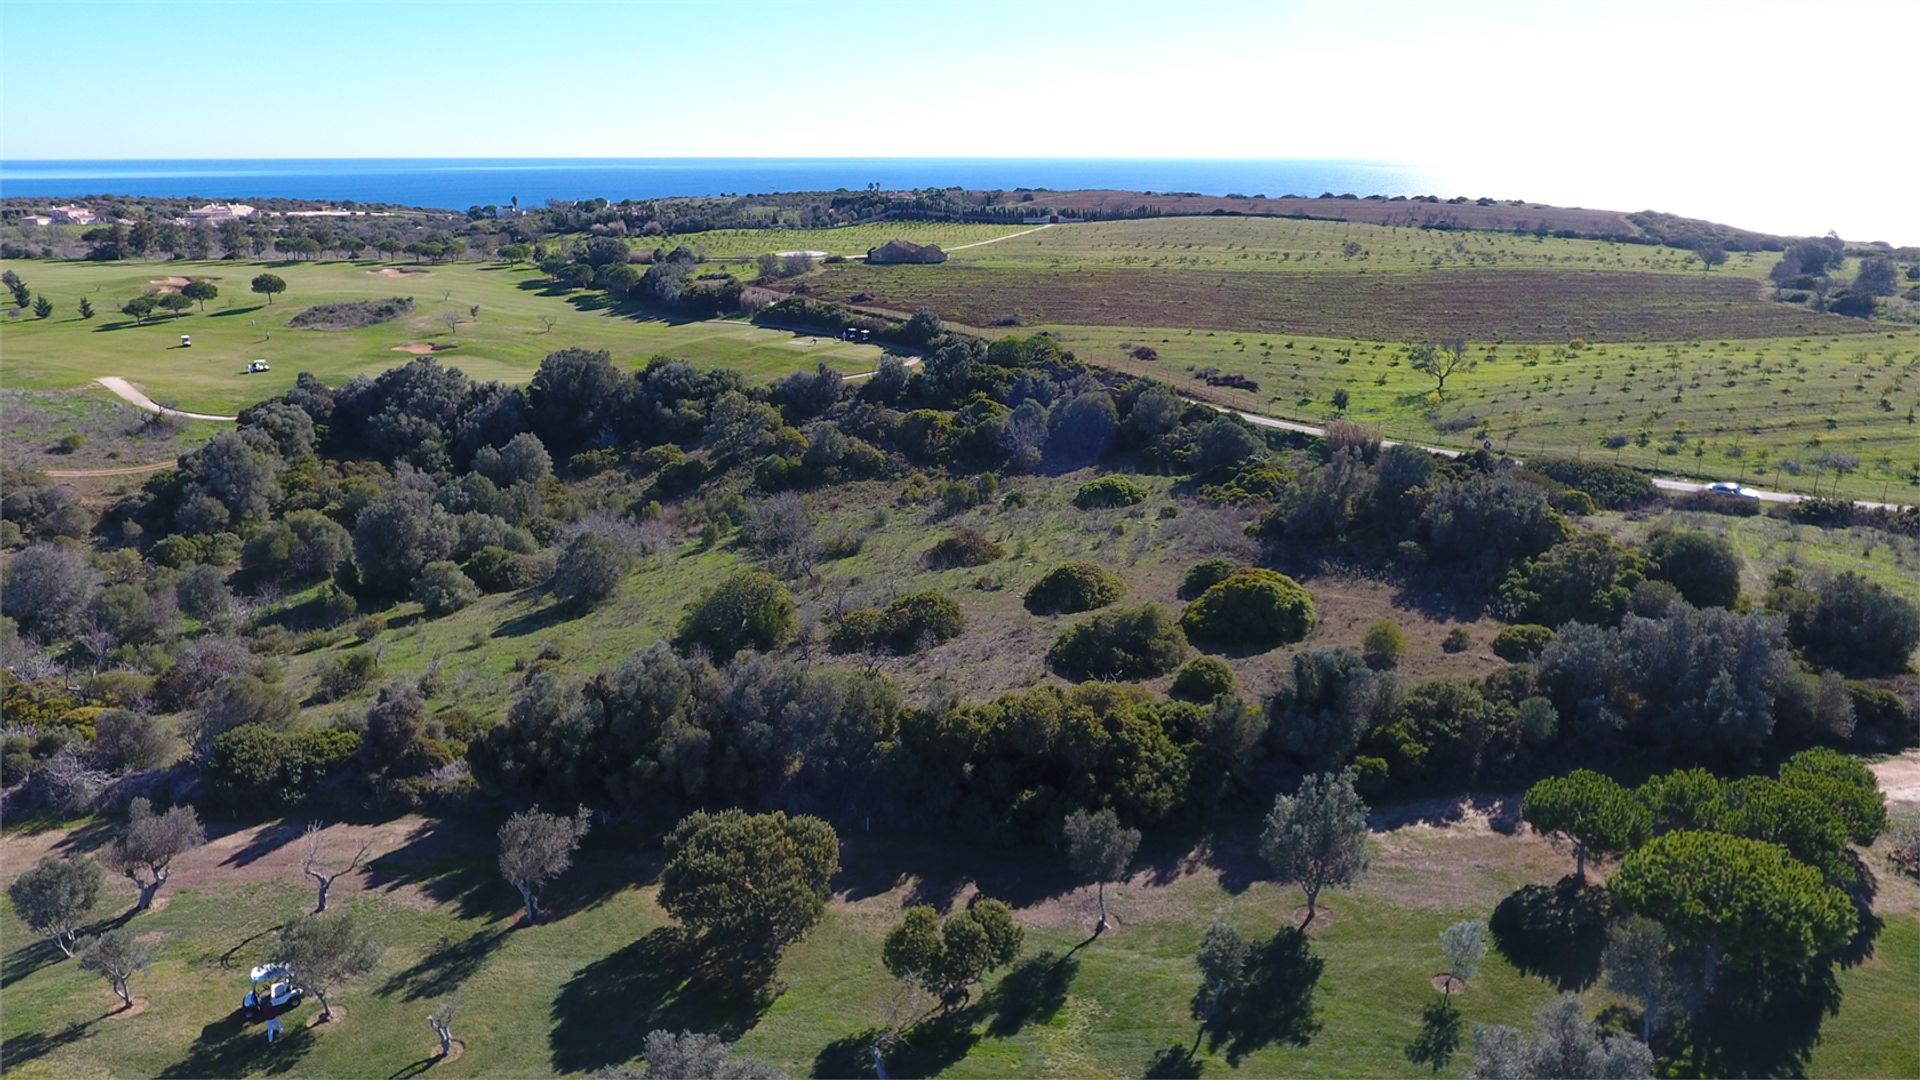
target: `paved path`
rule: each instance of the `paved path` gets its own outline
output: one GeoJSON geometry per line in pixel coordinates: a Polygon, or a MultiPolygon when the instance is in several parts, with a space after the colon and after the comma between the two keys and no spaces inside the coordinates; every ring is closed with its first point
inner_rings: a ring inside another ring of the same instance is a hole
{"type": "MultiPolygon", "coordinates": [[[[850,381],[863,379],[871,377],[878,373],[877,369],[869,371],[851,374],[843,376],[843,381],[850,381]]],[[[908,357],[903,360],[903,367],[912,368],[920,365],[923,361],[918,357],[908,357]]]]}
{"type": "Polygon", "coordinates": [[[998,237],[956,246],[945,250],[949,252],[970,249],[1026,235],[1054,227],[1054,222],[998,237]]]}
{"type": "Polygon", "coordinates": [[[236,416],[193,413],[161,406],[121,377],[106,376],[97,378],[94,381],[135,406],[151,412],[190,419],[231,422],[237,420],[236,416]]]}

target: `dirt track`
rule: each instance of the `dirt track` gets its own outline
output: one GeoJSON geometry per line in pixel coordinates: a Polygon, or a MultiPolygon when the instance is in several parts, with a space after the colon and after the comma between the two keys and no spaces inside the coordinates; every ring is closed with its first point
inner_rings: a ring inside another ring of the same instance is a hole
{"type": "Polygon", "coordinates": [[[234,416],[195,413],[170,408],[158,404],[123,378],[112,376],[101,376],[94,381],[129,403],[151,412],[191,419],[232,422],[238,419],[234,416]]]}

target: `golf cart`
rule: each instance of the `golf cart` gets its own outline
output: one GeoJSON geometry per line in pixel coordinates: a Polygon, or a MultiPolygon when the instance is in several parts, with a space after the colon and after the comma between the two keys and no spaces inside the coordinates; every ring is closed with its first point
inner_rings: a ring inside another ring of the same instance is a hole
{"type": "Polygon", "coordinates": [[[247,365],[246,372],[250,374],[271,371],[270,365],[266,359],[255,359],[247,365]]]}
{"type": "Polygon", "coordinates": [[[182,334],[180,340],[180,348],[190,348],[192,344],[190,335],[182,334]]]}
{"type": "Polygon", "coordinates": [[[267,1020],[293,1010],[302,1003],[303,991],[291,983],[291,969],[284,964],[275,962],[253,968],[251,972],[251,986],[242,1003],[243,1019],[248,1022],[267,1020]]]}

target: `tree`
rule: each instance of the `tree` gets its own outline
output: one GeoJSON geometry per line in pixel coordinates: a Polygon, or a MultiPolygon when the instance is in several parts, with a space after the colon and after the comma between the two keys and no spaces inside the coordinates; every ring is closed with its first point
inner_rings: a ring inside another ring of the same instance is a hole
{"type": "Polygon", "coordinates": [[[666,839],[667,862],[661,876],[660,903],[675,919],[702,936],[709,946],[737,955],[769,957],[806,932],[823,914],[831,880],[839,865],[839,842],[833,829],[819,818],[775,812],[757,815],[731,808],[718,813],[697,812],[680,821],[666,839]]]}
{"type": "Polygon", "coordinates": [[[1873,844],[1887,827],[1888,817],[1885,797],[1872,771],[1859,759],[1829,748],[1819,747],[1798,752],[1779,768],[1779,783],[1809,792],[1843,823],[1850,841],[1863,847],[1873,844]]]}
{"type": "Polygon", "coordinates": [[[175,597],[181,611],[190,617],[208,626],[225,627],[233,615],[235,599],[225,584],[225,575],[218,567],[199,565],[184,572],[175,585],[175,597]]]}
{"type": "Polygon", "coordinates": [[[1201,987],[1195,998],[1194,1013],[1204,1023],[1210,1023],[1228,997],[1245,981],[1247,964],[1251,954],[1251,946],[1234,929],[1216,920],[1204,931],[1194,958],[1201,975],[1201,987]]]}
{"type": "Polygon", "coordinates": [[[89,609],[100,578],[79,549],[39,541],[31,545],[10,560],[5,569],[5,585],[0,590],[0,612],[16,620],[22,630],[52,641],[78,628],[89,609]]]}
{"type": "Polygon", "coordinates": [[[901,922],[888,933],[883,944],[883,962],[890,973],[933,994],[944,1003],[951,1002],[988,973],[1009,963],[1018,955],[1024,932],[1014,921],[1010,909],[1001,901],[979,896],[964,910],[949,916],[943,924],[933,907],[920,904],[907,909],[901,922]]]}
{"type": "Polygon", "coordinates": [[[1652,828],[1652,817],[1646,804],[1611,778],[1585,769],[1535,783],[1523,796],[1521,818],[1542,834],[1562,833],[1574,842],[1576,863],[1575,877],[1583,882],[1588,855],[1611,855],[1627,852],[1645,841],[1652,828]]]}
{"type": "Polygon", "coordinates": [[[766,652],[784,642],[794,631],[797,614],[787,588],[771,575],[762,571],[741,571],[725,580],[702,596],[688,611],[679,629],[679,642],[684,646],[700,645],[708,649],[717,661],[725,661],[745,648],[766,652]]]}
{"type": "Polygon", "coordinates": [[[290,969],[289,981],[296,987],[315,995],[321,1006],[320,1023],[333,1020],[328,995],[347,983],[370,972],[378,961],[382,949],[349,910],[327,915],[309,915],[289,921],[281,930],[274,955],[290,969]]]}
{"type": "Polygon", "coordinates": [[[146,973],[150,966],[150,949],[125,928],[116,928],[92,940],[80,956],[80,965],[83,969],[97,973],[107,980],[111,988],[122,1000],[125,1008],[132,1008],[134,1003],[129,984],[133,976],[146,973]]]}
{"type": "Polygon", "coordinates": [[[1665,930],[1654,920],[1636,916],[1615,923],[1602,958],[1608,989],[1639,1002],[1641,1007],[1640,1040],[1649,1044],[1656,1027],[1679,1011],[1683,1002],[1682,989],[1672,970],[1669,944],[1665,930]]]}
{"type": "Polygon", "coordinates": [[[156,303],[152,297],[140,296],[127,301],[120,309],[121,312],[135,319],[136,323],[140,323],[155,310],[156,303]]]}
{"type": "Polygon", "coordinates": [[[1603,1036],[1597,1025],[1585,1021],[1580,997],[1568,992],[1535,1012],[1535,1030],[1529,1034],[1511,1027],[1476,1025],[1473,1030],[1475,1061],[1468,1074],[1469,1080],[1587,1080],[1604,1077],[1610,1080],[1636,1080],[1652,1076],[1653,1059],[1648,1047],[1624,1035],[1603,1036]]]}
{"type": "Polygon", "coordinates": [[[565,602],[590,608],[612,597],[617,591],[628,570],[629,560],[624,549],[614,539],[591,532],[584,531],[575,535],[562,552],[555,565],[552,586],[555,595],[565,602]]]}
{"type": "Polygon", "coordinates": [[[1321,773],[1305,776],[1295,796],[1278,796],[1266,819],[1259,850],[1282,884],[1300,884],[1307,899],[1307,914],[1302,926],[1309,925],[1317,914],[1317,898],[1322,888],[1352,885],[1368,867],[1366,805],[1355,790],[1355,772],[1350,768],[1338,773],[1321,773]]]}
{"type": "Polygon", "coordinates": [[[175,315],[183,314],[188,308],[193,307],[193,300],[178,292],[168,292],[163,294],[156,300],[157,306],[175,315]]]}
{"type": "Polygon", "coordinates": [[[1795,860],[1777,844],[1714,832],[1676,831],[1657,837],[1628,855],[1609,882],[1609,891],[1621,909],[1657,920],[1675,939],[1702,949],[1705,986],[1711,993],[1723,953],[1728,964],[1748,968],[1767,964],[1798,965],[1845,945],[1856,928],[1856,910],[1843,892],[1825,883],[1818,870],[1795,860]]]}
{"type": "Polygon", "coordinates": [[[1701,245],[1695,252],[1702,265],[1703,272],[1727,263],[1729,257],[1724,247],[1716,243],[1708,243],[1701,245]]]}
{"type": "Polygon", "coordinates": [[[591,822],[590,814],[583,805],[571,819],[535,810],[517,813],[501,826],[498,834],[500,846],[499,863],[502,874],[522,895],[529,926],[538,921],[540,910],[537,894],[541,885],[570,868],[573,854],[586,834],[591,822]]]}
{"type": "Polygon", "coordinates": [[[46,935],[66,956],[73,957],[79,925],[98,904],[103,875],[98,864],[88,859],[62,859],[48,854],[13,882],[6,890],[15,912],[32,931],[46,935]]]}
{"type": "Polygon", "coordinates": [[[421,603],[426,614],[430,616],[446,615],[465,607],[479,599],[480,590],[455,562],[442,560],[427,563],[414,583],[413,598],[421,603]]]}
{"type": "Polygon", "coordinates": [[[77,312],[83,320],[91,320],[95,315],[95,310],[91,303],[89,298],[83,296],[79,301],[77,307],[77,312]]]}
{"type": "Polygon", "coordinates": [[[643,1073],[617,1069],[602,1074],[610,1080],[636,1080],[640,1077],[655,1078],[701,1078],[705,1080],[785,1080],[785,1075],[772,1067],[751,1059],[734,1056],[729,1045],[716,1035],[683,1031],[677,1033],[664,1029],[657,1029],[646,1034],[642,1053],[643,1073]]]}
{"type": "Polygon", "coordinates": [[[1452,924],[1440,933],[1439,939],[1447,967],[1446,995],[1450,997],[1454,982],[1464,984],[1474,976],[1487,950],[1488,923],[1483,920],[1462,920],[1452,924]]]}
{"type": "Polygon", "coordinates": [[[43,295],[39,295],[34,299],[32,307],[34,315],[37,319],[45,319],[53,313],[53,304],[43,295]]]}
{"type": "Polygon", "coordinates": [[[1391,669],[1397,665],[1405,649],[1405,638],[1403,633],[1392,620],[1382,619],[1371,625],[1364,634],[1362,642],[1363,656],[1369,668],[1376,670],[1391,669]]]}
{"type": "Polygon", "coordinates": [[[1435,394],[1444,394],[1446,380],[1459,371],[1471,371],[1477,367],[1477,360],[1468,356],[1466,341],[1459,339],[1447,339],[1437,343],[1425,343],[1413,346],[1409,354],[1409,366],[1412,370],[1436,379],[1435,394]]]}
{"type": "Polygon", "coordinates": [[[263,273],[256,276],[251,280],[250,289],[253,293],[265,295],[270,305],[275,295],[284,292],[287,287],[285,280],[278,276],[270,273],[263,273]]]}
{"type": "Polygon", "coordinates": [[[434,1032],[440,1043],[440,1053],[443,1058],[452,1052],[452,1025],[459,1008],[458,997],[443,1001],[437,1005],[427,1018],[427,1023],[434,1032]]]}
{"type": "Polygon", "coordinates": [[[147,797],[137,797],[131,801],[129,823],[106,852],[105,861],[107,867],[127,877],[138,889],[137,911],[149,911],[156,895],[169,878],[172,859],[205,843],[205,832],[195,808],[175,805],[162,814],[155,814],[147,797]]]}
{"type": "Polygon", "coordinates": [[[1700,529],[1658,529],[1648,542],[1649,570],[1652,577],[1670,583],[1688,603],[1696,607],[1732,607],[1738,598],[1742,563],[1729,541],[1700,529]]]}
{"type": "Polygon", "coordinates": [[[190,282],[180,289],[181,295],[197,303],[201,311],[204,312],[205,302],[217,298],[219,290],[212,282],[204,279],[199,279],[190,282]]]}
{"type": "Polygon", "coordinates": [[[1070,865],[1078,876],[1096,882],[1099,916],[1095,931],[1096,937],[1110,927],[1104,889],[1107,882],[1123,880],[1138,848],[1141,838],[1140,830],[1123,826],[1113,809],[1104,809],[1090,814],[1082,808],[1067,816],[1063,823],[1063,833],[1067,846],[1070,865]]]}
{"type": "Polygon", "coordinates": [[[428,563],[448,559],[458,543],[458,528],[452,517],[421,491],[396,489],[366,505],[357,517],[353,533],[353,549],[363,582],[372,590],[394,596],[409,588],[428,563]]]}
{"type": "Polygon", "coordinates": [[[1854,282],[1854,290],[1873,296],[1892,296],[1898,287],[1896,267],[1891,257],[1884,255],[1873,255],[1862,259],[1854,282]]]}
{"type": "Polygon", "coordinates": [[[329,872],[328,867],[322,856],[322,842],[324,827],[318,822],[311,822],[306,830],[307,848],[301,864],[303,873],[315,882],[317,893],[316,907],[313,913],[317,915],[326,912],[331,887],[337,879],[352,872],[359,866],[371,847],[371,841],[364,842],[345,866],[340,869],[329,872]]]}

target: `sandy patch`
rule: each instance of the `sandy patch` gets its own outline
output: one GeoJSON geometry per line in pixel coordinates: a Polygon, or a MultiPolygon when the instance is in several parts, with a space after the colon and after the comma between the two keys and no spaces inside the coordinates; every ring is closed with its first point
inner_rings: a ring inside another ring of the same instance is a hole
{"type": "Polygon", "coordinates": [[[1920,751],[1910,751],[1904,754],[1874,763],[1869,766],[1890,804],[1920,804],[1920,751]]]}
{"type": "Polygon", "coordinates": [[[128,1019],[141,1014],[150,1006],[151,1002],[147,997],[135,995],[131,1007],[115,998],[115,1007],[101,1017],[101,1019],[110,1021],[128,1019]]]}
{"type": "Polygon", "coordinates": [[[421,275],[429,273],[428,269],[416,267],[385,267],[367,270],[367,273],[389,278],[398,278],[413,275],[421,275]]]}
{"type": "Polygon", "coordinates": [[[170,276],[150,279],[150,284],[157,286],[180,287],[190,283],[190,279],[182,276],[170,276]]]}
{"type": "Polygon", "coordinates": [[[1434,989],[1450,996],[1461,991],[1466,985],[1465,981],[1447,973],[1440,973],[1432,976],[1430,983],[1434,989]]]}
{"type": "Polygon", "coordinates": [[[456,347],[451,345],[416,342],[392,347],[392,351],[406,353],[412,355],[428,355],[456,347]]]}
{"type": "Polygon", "coordinates": [[[310,1029],[323,1030],[338,1027],[347,1019],[348,1011],[345,1006],[338,1004],[332,1004],[329,1017],[328,1012],[317,1009],[307,1020],[304,1026],[310,1029]]]}
{"type": "Polygon", "coordinates": [[[425,1056],[440,1064],[449,1063],[457,1060],[464,1054],[466,1047],[463,1040],[456,1038],[451,1040],[450,1049],[445,1055],[441,1055],[439,1042],[435,1039],[431,1044],[425,1056]]]}

